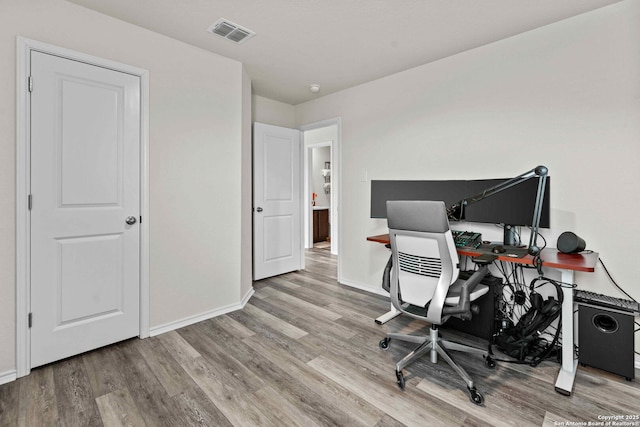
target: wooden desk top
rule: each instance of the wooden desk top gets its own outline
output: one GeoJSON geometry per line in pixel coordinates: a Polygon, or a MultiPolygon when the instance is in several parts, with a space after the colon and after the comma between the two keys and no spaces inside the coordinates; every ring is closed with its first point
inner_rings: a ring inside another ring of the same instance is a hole
{"type": "MultiPolygon", "coordinates": [[[[566,254],[561,252],[554,248],[544,248],[541,253],[540,256],[543,261],[543,266],[548,267],[575,271],[590,272],[594,272],[598,259],[598,253],[594,252],[575,254],[566,254]]],[[[521,258],[517,258],[499,254],[497,260],[528,265],[533,265],[533,258],[530,254],[521,258]]],[[[366,239],[370,241],[385,244],[390,244],[390,239],[388,234],[379,234],[381,235],[370,236],[366,239]]],[[[469,248],[458,248],[457,252],[461,255],[475,257],[482,253],[469,248]]]]}

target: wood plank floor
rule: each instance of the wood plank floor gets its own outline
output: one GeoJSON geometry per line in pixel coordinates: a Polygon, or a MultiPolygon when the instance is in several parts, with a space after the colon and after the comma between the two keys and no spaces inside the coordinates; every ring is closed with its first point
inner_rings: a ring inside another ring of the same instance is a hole
{"type": "MultiPolygon", "coordinates": [[[[315,249],[307,253],[307,269],[254,283],[256,292],[244,309],[145,340],[133,339],[33,370],[30,375],[0,387],[0,426],[287,426],[291,425],[312,426],[557,426],[601,421],[600,416],[640,416],[640,380],[630,382],[602,371],[579,367],[572,397],[561,396],[553,390],[559,364],[547,361],[537,367],[500,363],[494,370],[486,368],[480,357],[454,354],[455,359],[469,371],[486,400],[482,408],[471,403],[461,379],[442,361],[434,365],[426,358],[406,368],[406,391],[401,391],[395,384],[394,363],[411,350],[411,345],[393,342],[389,351],[379,350],[378,343],[386,332],[427,333],[429,329],[421,322],[401,317],[381,326],[372,320],[389,309],[388,299],[342,286],[336,283],[336,260],[327,250],[315,249]]],[[[457,339],[475,340],[458,334],[457,339]]]]}

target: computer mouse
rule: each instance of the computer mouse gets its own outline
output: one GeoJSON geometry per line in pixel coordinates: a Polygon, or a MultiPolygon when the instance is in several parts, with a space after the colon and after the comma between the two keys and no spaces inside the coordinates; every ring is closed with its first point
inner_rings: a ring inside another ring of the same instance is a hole
{"type": "Polygon", "coordinates": [[[492,250],[493,253],[502,253],[506,252],[506,250],[503,246],[497,245],[493,247],[492,250]]]}

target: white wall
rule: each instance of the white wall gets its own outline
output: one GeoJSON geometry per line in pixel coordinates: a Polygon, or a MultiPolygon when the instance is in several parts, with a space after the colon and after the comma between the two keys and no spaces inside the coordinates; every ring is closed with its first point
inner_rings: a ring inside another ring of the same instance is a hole
{"type": "Polygon", "coordinates": [[[252,100],[253,121],[256,122],[278,126],[289,128],[295,128],[296,126],[294,106],[282,102],[259,96],[254,94],[252,100]]]}
{"type": "MultiPolygon", "coordinates": [[[[341,223],[342,231],[341,261],[344,282],[379,292],[382,271],[389,253],[383,246],[366,241],[367,236],[386,232],[386,221],[369,219],[370,179],[472,179],[513,177],[540,164],[548,166],[551,178],[551,230],[542,230],[550,246],[555,246],[558,235],[564,231],[573,231],[586,240],[588,249],[597,251],[621,286],[640,300],[636,253],[629,238],[640,235],[640,223],[634,218],[640,210],[640,169],[637,164],[640,157],[640,2],[629,0],[401,73],[295,106],[297,125],[316,122],[328,117],[342,117],[342,194],[341,223]]],[[[576,278],[581,288],[622,297],[610,284],[602,268],[598,266],[594,274],[577,273],[576,278]]],[[[501,240],[502,234],[498,227],[481,228],[487,240],[501,240]]]]}
{"type": "Polygon", "coordinates": [[[238,303],[252,285],[239,283],[248,279],[240,273],[246,262],[241,256],[246,246],[246,219],[241,219],[241,207],[247,205],[247,187],[243,180],[251,166],[244,151],[248,143],[248,122],[243,122],[243,99],[247,98],[248,77],[243,74],[242,64],[61,0],[1,0],[0,5],[0,152],[0,376],[15,369],[15,256],[16,114],[16,37],[21,36],[146,69],[150,72],[150,209],[150,258],[151,328],[157,327],[238,303]]]}

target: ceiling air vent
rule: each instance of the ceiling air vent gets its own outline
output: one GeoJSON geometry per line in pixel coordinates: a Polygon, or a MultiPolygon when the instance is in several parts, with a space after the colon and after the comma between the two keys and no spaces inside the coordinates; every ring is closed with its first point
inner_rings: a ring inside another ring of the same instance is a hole
{"type": "Polygon", "coordinates": [[[232,22],[225,19],[220,19],[210,27],[207,30],[207,31],[222,37],[239,44],[254,36],[255,33],[232,22]]]}

